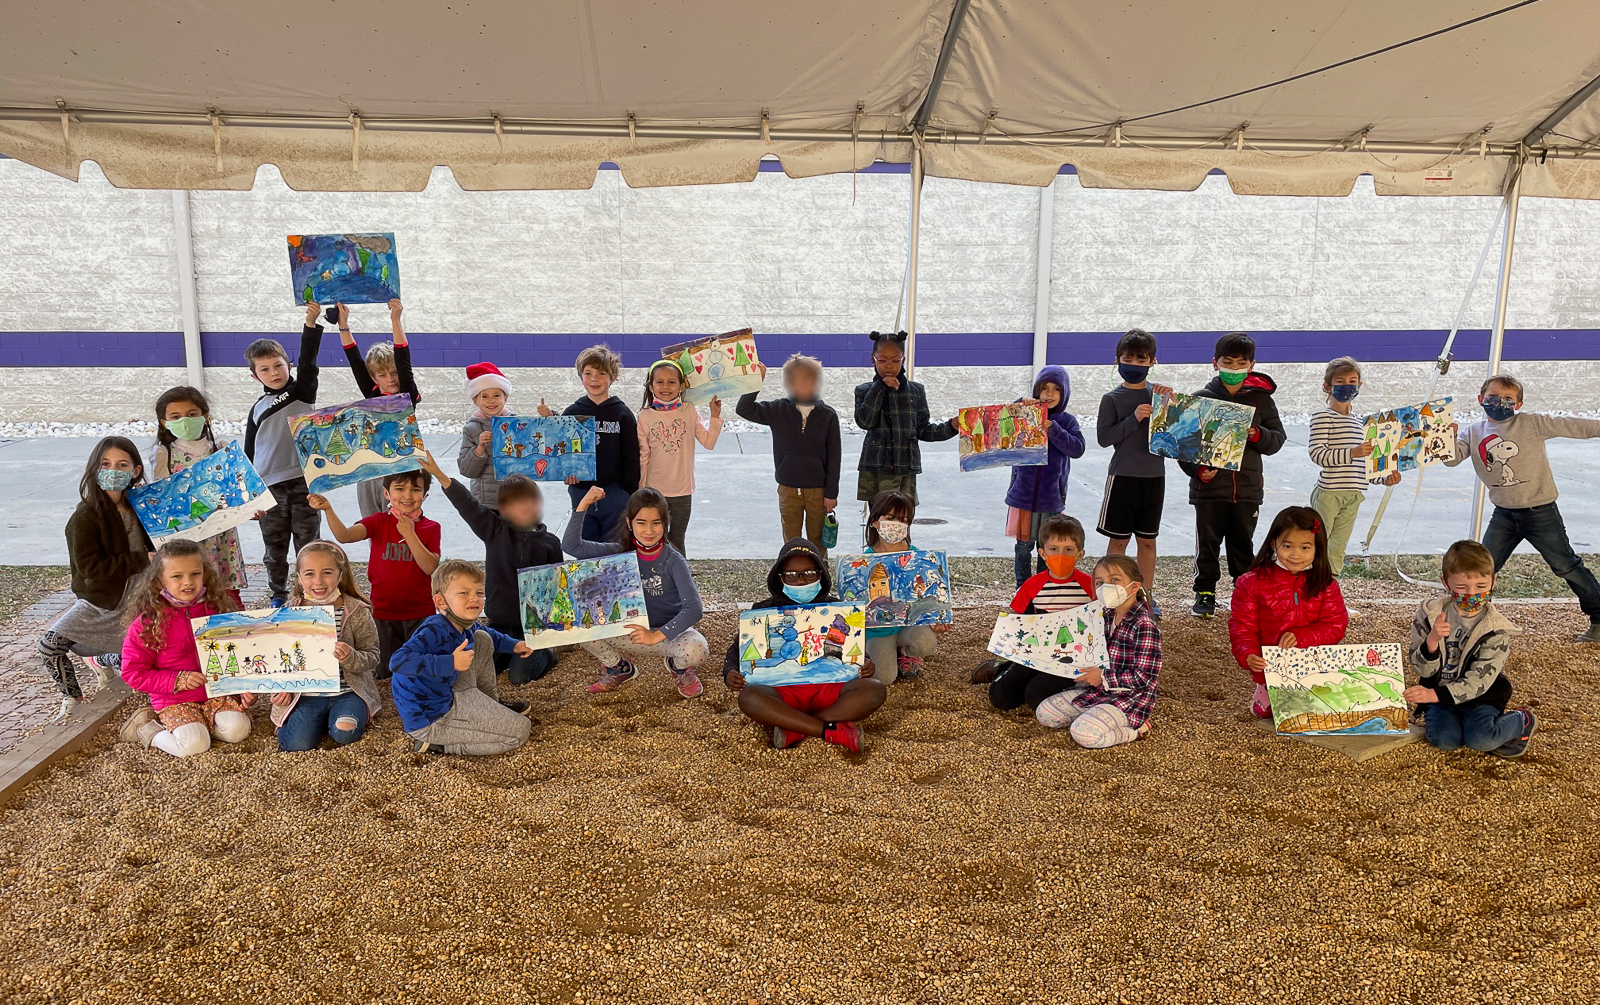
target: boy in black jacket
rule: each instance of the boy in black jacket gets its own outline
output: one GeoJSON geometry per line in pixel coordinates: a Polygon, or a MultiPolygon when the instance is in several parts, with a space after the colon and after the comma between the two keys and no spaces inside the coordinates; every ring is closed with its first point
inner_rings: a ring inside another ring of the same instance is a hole
{"type": "MultiPolygon", "coordinates": [[[[445,475],[430,453],[424,451],[424,469],[431,473],[471,530],[485,543],[485,611],[491,629],[520,640],[526,636],[520,609],[519,569],[555,564],[564,560],[560,542],[542,523],[542,495],[538,485],[523,475],[512,475],[499,484],[497,513],[478,502],[467,485],[445,475]]],[[[495,654],[496,671],[506,673],[509,683],[522,684],[542,678],[558,662],[554,651],[540,648],[524,656],[502,651],[495,654]]]]}
{"type": "MultiPolygon", "coordinates": [[[[803,525],[806,538],[825,552],[822,535],[825,516],[834,512],[837,504],[841,462],[840,423],[836,411],[820,399],[823,372],[821,362],[811,356],[795,353],[781,368],[787,397],[769,402],[758,402],[758,391],[743,395],[737,403],[736,414],[748,421],[772,427],[773,456],[783,537],[786,541],[800,537],[803,525]]],[[[757,367],[764,379],[766,367],[758,362],[757,367]]]]}
{"type": "Polygon", "coordinates": [[[1255,407],[1254,423],[1249,431],[1240,470],[1230,471],[1180,462],[1179,467],[1191,477],[1189,499],[1196,512],[1196,546],[1193,616],[1210,619],[1215,613],[1215,591],[1221,575],[1219,552],[1225,541],[1230,576],[1236,579],[1249,569],[1254,557],[1253,536],[1264,491],[1262,456],[1278,453],[1287,438],[1272,395],[1277,385],[1270,377],[1255,371],[1256,344],[1248,334],[1237,332],[1220,337],[1214,349],[1213,367],[1219,374],[1194,395],[1255,407]]]}
{"type": "MultiPolygon", "coordinates": [[[[617,522],[626,508],[629,497],[640,487],[640,449],[635,415],[621,400],[611,394],[611,388],[620,371],[620,357],[606,346],[591,346],[578,355],[575,365],[586,392],[561,414],[594,417],[596,421],[596,457],[597,477],[591,481],[579,481],[575,476],[566,479],[574,510],[591,488],[597,486],[606,492],[605,498],[589,507],[584,518],[582,537],[591,541],[612,541],[617,522]]],[[[548,417],[554,413],[541,401],[538,414],[548,417]]]]}

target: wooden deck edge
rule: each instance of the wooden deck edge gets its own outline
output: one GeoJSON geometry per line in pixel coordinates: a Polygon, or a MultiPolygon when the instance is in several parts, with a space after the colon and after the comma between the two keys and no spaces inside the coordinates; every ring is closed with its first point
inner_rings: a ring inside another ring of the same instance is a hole
{"type": "Polygon", "coordinates": [[[47,771],[52,765],[83,747],[103,727],[114,718],[125,700],[135,693],[119,680],[99,690],[90,701],[78,705],[66,722],[48,727],[42,732],[19,743],[15,748],[0,755],[0,807],[5,806],[32,781],[47,771]]]}

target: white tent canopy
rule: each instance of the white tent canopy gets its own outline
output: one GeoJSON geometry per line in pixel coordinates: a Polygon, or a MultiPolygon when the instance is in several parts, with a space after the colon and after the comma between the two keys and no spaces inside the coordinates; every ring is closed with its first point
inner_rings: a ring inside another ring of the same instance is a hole
{"type": "Polygon", "coordinates": [[[634,186],[747,181],[770,154],[796,177],[919,158],[930,175],[1043,186],[1069,163],[1086,185],[1191,189],[1215,167],[1242,193],[1342,194],[1365,172],[1387,193],[1499,195],[1527,149],[1524,194],[1600,198],[1600,97],[1600,9],[1590,0],[1348,0],[1339,4],[1236,0],[1187,5],[1153,0],[821,0],[784,4],[697,0],[532,4],[517,0],[284,0],[270,5],[178,0],[154,6],[75,0],[38,4],[11,0],[0,37],[0,151],[70,178],[93,159],[116,185],[186,189],[249,188],[261,163],[275,163],[292,188],[331,190],[422,190],[434,165],[446,164],[466,189],[588,187],[602,161],[615,162],[634,186]]]}

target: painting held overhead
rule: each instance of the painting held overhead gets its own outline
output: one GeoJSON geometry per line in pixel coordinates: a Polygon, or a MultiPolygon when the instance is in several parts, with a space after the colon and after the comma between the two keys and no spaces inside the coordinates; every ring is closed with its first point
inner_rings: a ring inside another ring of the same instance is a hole
{"type": "Polygon", "coordinates": [[[633,552],[522,569],[517,574],[525,642],[534,649],[544,649],[630,634],[632,627],[649,628],[638,561],[633,552]]]}
{"type": "Polygon", "coordinates": [[[718,335],[662,348],[662,358],[676,362],[685,379],[686,386],[681,399],[691,404],[705,404],[716,398],[729,400],[750,392],[760,390],[763,384],[752,329],[747,328],[718,335]]]}
{"type": "Polygon", "coordinates": [[[906,552],[841,556],[837,561],[836,583],[842,600],[864,604],[868,628],[953,623],[947,556],[943,551],[910,550],[906,552]]]}
{"type": "Polygon", "coordinates": [[[240,611],[190,619],[209,697],[249,693],[272,693],[337,694],[341,689],[340,670],[333,650],[337,639],[335,615],[331,605],[240,611]]]}
{"type": "Polygon", "coordinates": [[[327,306],[340,302],[347,304],[383,303],[401,296],[394,233],[352,233],[321,235],[291,235],[287,237],[294,301],[298,304],[314,301],[327,306]]]}
{"type": "Polygon", "coordinates": [[[1403,647],[1393,642],[1370,645],[1336,645],[1302,649],[1264,648],[1266,686],[1269,693],[1275,727],[1280,734],[1406,734],[1409,730],[1404,678],[1403,647]]]}
{"type": "Polygon", "coordinates": [[[1250,429],[1254,423],[1255,407],[1223,400],[1173,392],[1152,397],[1153,411],[1149,420],[1149,449],[1151,453],[1210,468],[1236,470],[1241,467],[1250,429]]]}
{"type": "Polygon", "coordinates": [[[962,408],[956,414],[955,423],[958,434],[959,465],[963,472],[998,466],[1035,466],[1046,464],[1048,447],[1047,432],[1048,416],[1046,406],[1040,402],[1014,402],[1003,404],[962,408]]]}
{"type": "Polygon", "coordinates": [[[825,604],[744,611],[739,616],[739,671],[748,684],[772,686],[845,682],[859,677],[865,658],[865,611],[861,604],[825,604]]]}
{"type": "Polygon", "coordinates": [[[413,449],[418,430],[410,396],[400,393],[309,411],[288,419],[309,491],[319,494],[362,481],[422,468],[421,459],[413,449]]]}
{"type": "Polygon", "coordinates": [[[1364,421],[1363,442],[1373,444],[1373,451],[1365,460],[1368,481],[1382,481],[1392,473],[1416,470],[1425,466],[1453,461],[1456,457],[1456,438],[1451,428],[1455,422],[1452,397],[1445,397],[1417,405],[1406,406],[1367,416],[1364,421]]]}
{"type": "Polygon", "coordinates": [[[127,494],[130,505],[153,542],[158,544],[167,537],[202,541],[252,520],[257,513],[273,508],[277,502],[237,442],[233,440],[214,453],[154,483],[131,487],[127,494]]]}
{"type": "Polygon", "coordinates": [[[1006,614],[998,618],[987,647],[988,651],[1014,663],[1057,676],[1078,677],[1089,667],[1107,667],[1109,659],[1104,633],[1104,604],[1097,600],[1063,611],[1033,615],[1006,614]]]}
{"type": "Polygon", "coordinates": [[[492,419],[492,454],[495,480],[502,480],[514,474],[520,474],[536,481],[565,481],[569,476],[584,480],[593,480],[597,474],[595,417],[556,415],[548,417],[497,416],[492,419]]]}

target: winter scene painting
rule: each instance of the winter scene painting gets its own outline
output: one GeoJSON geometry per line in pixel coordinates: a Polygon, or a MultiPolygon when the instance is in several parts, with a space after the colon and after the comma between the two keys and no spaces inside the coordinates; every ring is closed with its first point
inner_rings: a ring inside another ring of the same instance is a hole
{"type": "Polygon", "coordinates": [[[865,612],[860,604],[828,604],[744,611],[740,614],[738,643],[740,672],[749,684],[778,685],[833,683],[856,679],[864,662],[865,612]]]}
{"type": "Polygon", "coordinates": [[[1302,649],[1264,648],[1266,685],[1278,734],[1351,734],[1355,735],[1406,734],[1409,730],[1407,706],[1402,694],[1405,687],[1403,647],[1395,642],[1370,645],[1336,645],[1302,649]]]}
{"type": "Polygon", "coordinates": [[[662,358],[675,361],[685,376],[686,386],[682,399],[690,404],[706,404],[716,397],[728,401],[750,392],[760,390],[764,381],[756,365],[758,361],[752,329],[747,328],[712,337],[666,347],[662,351],[662,358]]]}
{"type": "Polygon", "coordinates": [[[970,471],[993,467],[1045,465],[1047,453],[1047,409],[1043,403],[1012,402],[1004,404],[961,408],[955,415],[960,471],[970,471]]]}
{"type": "Polygon", "coordinates": [[[294,692],[313,694],[336,694],[340,689],[340,672],[333,650],[337,640],[334,610],[329,605],[240,611],[190,619],[209,696],[255,693],[294,692]]]}
{"type": "Polygon", "coordinates": [[[988,644],[988,651],[1014,663],[1057,676],[1078,677],[1088,667],[1106,667],[1109,658],[1104,635],[1104,604],[1097,600],[1065,611],[1033,615],[1006,614],[999,617],[988,644]]]}
{"type": "Polygon", "coordinates": [[[492,453],[495,479],[502,480],[514,474],[520,474],[536,481],[563,481],[572,475],[583,481],[596,478],[595,419],[591,416],[556,415],[548,417],[497,416],[493,420],[492,453]]]}
{"type": "Polygon", "coordinates": [[[1392,473],[1412,471],[1424,466],[1453,461],[1456,456],[1456,439],[1450,428],[1455,422],[1452,397],[1446,397],[1418,405],[1407,406],[1367,416],[1364,422],[1364,442],[1373,444],[1374,449],[1366,459],[1368,481],[1384,480],[1392,473]]]}
{"type": "Polygon", "coordinates": [[[275,500],[236,440],[216,452],[161,480],[129,489],[127,495],[136,515],[153,542],[157,544],[168,537],[201,541],[250,521],[256,513],[274,508],[275,500]]]}
{"type": "Polygon", "coordinates": [[[536,650],[625,635],[634,627],[649,628],[638,561],[632,551],[621,554],[518,570],[519,591],[526,643],[536,650]]]}
{"type": "Polygon", "coordinates": [[[290,235],[287,239],[294,299],[297,305],[312,301],[329,306],[340,301],[346,304],[384,303],[401,295],[394,234],[390,233],[364,234],[290,235]]]}
{"type": "Polygon", "coordinates": [[[366,480],[421,468],[421,459],[413,448],[418,433],[411,398],[402,393],[307,412],[290,418],[290,427],[310,492],[321,493],[366,480]]]}
{"type": "Polygon", "coordinates": [[[865,605],[866,625],[872,627],[927,625],[953,622],[947,556],[943,551],[912,550],[896,553],[843,556],[838,559],[836,581],[840,599],[865,605]]]}
{"type": "Polygon", "coordinates": [[[1153,397],[1153,411],[1149,420],[1149,449],[1151,453],[1210,468],[1238,470],[1241,466],[1249,432],[1254,420],[1255,407],[1221,400],[1173,392],[1153,397]]]}

